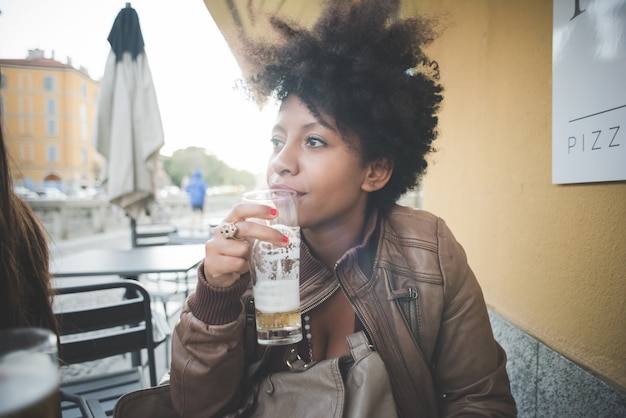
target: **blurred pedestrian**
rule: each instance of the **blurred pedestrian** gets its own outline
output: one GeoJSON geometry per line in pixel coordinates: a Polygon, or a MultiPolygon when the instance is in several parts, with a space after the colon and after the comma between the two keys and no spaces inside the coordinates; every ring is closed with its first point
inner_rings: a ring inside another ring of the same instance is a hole
{"type": "Polygon", "coordinates": [[[191,178],[185,189],[189,196],[189,200],[192,211],[190,225],[192,235],[198,226],[201,230],[203,226],[203,221],[204,205],[207,187],[207,183],[203,179],[201,170],[196,169],[193,173],[191,178]]]}

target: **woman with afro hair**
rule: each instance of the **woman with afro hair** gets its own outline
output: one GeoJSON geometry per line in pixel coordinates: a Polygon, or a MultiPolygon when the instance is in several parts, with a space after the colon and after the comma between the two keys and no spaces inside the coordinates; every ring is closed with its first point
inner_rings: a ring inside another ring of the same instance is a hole
{"type": "MultiPolygon", "coordinates": [[[[423,48],[435,39],[434,23],[422,18],[398,19],[399,1],[338,0],[325,3],[325,11],[310,30],[274,15],[268,20],[277,36],[270,40],[242,38],[247,64],[246,90],[259,105],[273,99],[281,103],[271,135],[271,150],[267,168],[268,187],[295,190],[302,238],[300,272],[301,309],[311,329],[296,348],[304,361],[318,361],[350,354],[345,337],[363,329],[386,366],[396,407],[387,416],[415,417],[460,416],[516,416],[516,409],[505,368],[506,355],[493,336],[483,295],[463,250],[441,218],[427,212],[399,206],[395,201],[416,185],[427,167],[426,157],[433,149],[443,89],[438,82],[438,66],[425,55],[423,48]]],[[[222,222],[236,226],[234,239],[221,237],[218,227],[206,245],[196,290],[189,296],[174,331],[170,384],[171,404],[181,417],[225,416],[237,410],[245,396],[242,382],[246,367],[264,351],[247,337],[245,304],[251,292],[249,265],[250,243],[256,239],[287,246],[280,231],[245,219],[253,218],[271,219],[277,212],[264,205],[237,204],[222,222]]],[[[284,347],[271,350],[270,372],[284,371],[284,347]]],[[[304,413],[311,405],[301,405],[304,413]]]]}

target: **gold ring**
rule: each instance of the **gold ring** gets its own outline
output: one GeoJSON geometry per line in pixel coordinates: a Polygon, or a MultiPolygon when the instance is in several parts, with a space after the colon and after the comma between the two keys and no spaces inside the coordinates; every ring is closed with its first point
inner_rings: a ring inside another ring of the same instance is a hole
{"type": "Polygon", "coordinates": [[[226,223],[220,227],[219,232],[222,237],[226,239],[231,239],[235,238],[236,232],[237,234],[238,229],[235,224],[236,223],[226,223]]]}

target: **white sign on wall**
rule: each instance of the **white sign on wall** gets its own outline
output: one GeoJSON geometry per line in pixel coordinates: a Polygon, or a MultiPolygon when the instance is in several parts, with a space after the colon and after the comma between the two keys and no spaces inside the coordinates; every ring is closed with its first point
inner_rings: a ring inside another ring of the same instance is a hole
{"type": "Polygon", "coordinates": [[[553,0],[553,93],[552,182],[556,184],[598,182],[626,180],[626,0],[553,0]]]}

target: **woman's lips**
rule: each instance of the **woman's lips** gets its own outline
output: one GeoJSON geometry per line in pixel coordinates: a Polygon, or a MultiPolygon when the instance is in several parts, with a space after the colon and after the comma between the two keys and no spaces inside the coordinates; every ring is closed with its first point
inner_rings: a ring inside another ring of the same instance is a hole
{"type": "Polygon", "coordinates": [[[304,193],[297,190],[284,184],[283,184],[274,183],[270,185],[270,189],[277,190],[288,190],[296,192],[297,195],[303,195],[304,193]]]}

